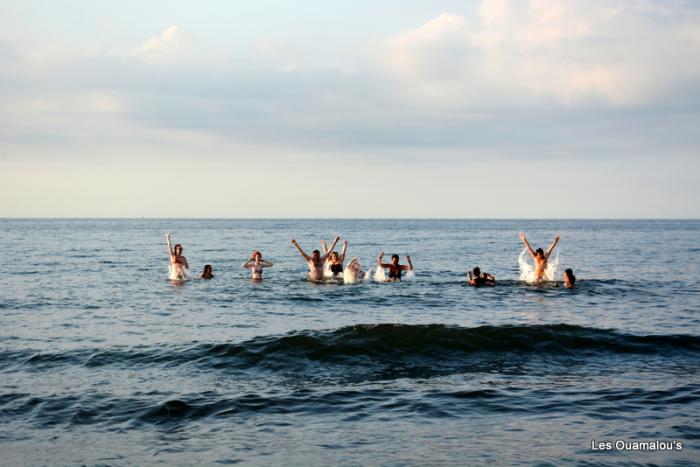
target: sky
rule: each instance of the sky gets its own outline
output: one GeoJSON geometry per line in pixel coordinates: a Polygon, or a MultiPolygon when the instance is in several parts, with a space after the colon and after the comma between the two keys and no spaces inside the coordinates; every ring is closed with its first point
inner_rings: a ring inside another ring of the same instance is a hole
{"type": "Polygon", "coordinates": [[[700,218],[700,1],[627,0],[337,1],[76,1],[0,0],[0,217],[114,217],[253,218],[257,217],[358,218],[700,218]]]}

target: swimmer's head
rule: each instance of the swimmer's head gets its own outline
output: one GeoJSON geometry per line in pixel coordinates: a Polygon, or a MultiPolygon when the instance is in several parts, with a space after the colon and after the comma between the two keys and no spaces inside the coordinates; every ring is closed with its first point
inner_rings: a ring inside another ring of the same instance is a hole
{"type": "Polygon", "coordinates": [[[564,271],[563,276],[564,286],[568,288],[573,288],[575,284],[576,278],[574,274],[573,273],[572,269],[569,268],[564,271]]]}
{"type": "Polygon", "coordinates": [[[262,259],[262,255],[260,251],[254,251],[252,256],[253,258],[254,259],[260,261],[262,259]]]}
{"type": "Polygon", "coordinates": [[[481,275],[481,272],[479,267],[475,267],[473,270],[473,274],[478,277],[481,275]]]}
{"type": "Polygon", "coordinates": [[[539,248],[535,250],[536,256],[539,258],[544,258],[544,250],[543,252],[542,248],[539,248]]]}
{"type": "Polygon", "coordinates": [[[337,261],[339,257],[339,254],[337,252],[333,251],[330,256],[330,259],[333,261],[337,261]]]}
{"type": "Polygon", "coordinates": [[[177,256],[178,254],[178,256],[182,254],[183,248],[181,245],[182,244],[176,244],[174,247],[174,251],[177,256]]]}
{"type": "Polygon", "coordinates": [[[398,264],[399,262],[399,256],[395,254],[391,257],[393,265],[394,264],[398,264]]]}
{"type": "Polygon", "coordinates": [[[312,253],[312,259],[317,260],[321,259],[320,258],[320,251],[318,250],[313,250],[312,253]]]}
{"type": "Polygon", "coordinates": [[[211,265],[207,264],[206,266],[205,264],[203,271],[201,275],[201,278],[206,279],[210,279],[214,277],[212,267],[211,265]]]}

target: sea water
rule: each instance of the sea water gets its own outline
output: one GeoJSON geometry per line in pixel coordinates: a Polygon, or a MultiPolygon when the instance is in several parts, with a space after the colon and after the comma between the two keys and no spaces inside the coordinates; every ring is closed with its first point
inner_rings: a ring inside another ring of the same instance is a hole
{"type": "Polygon", "coordinates": [[[288,465],[362,464],[419,465],[527,464],[636,464],[693,465],[700,457],[700,221],[322,220],[0,220],[0,461],[1,465],[72,464],[122,465],[246,463],[288,465]],[[348,258],[358,255],[364,270],[376,264],[377,253],[412,255],[415,279],[398,283],[317,284],[306,282],[307,266],[289,242],[295,237],[307,253],[337,234],[349,241],[348,258]],[[525,231],[534,248],[545,247],[560,234],[558,278],[570,266],[579,280],[575,288],[531,286],[519,281],[520,231],[525,231]],[[215,279],[173,284],[167,280],[168,255],[163,233],[172,231],[195,275],[212,263],[215,279]],[[265,269],[263,282],[255,283],[240,265],[257,249],[275,266],[265,269]],[[496,276],[497,287],[467,287],[466,271],[476,266],[496,276]],[[656,442],[656,450],[634,450],[633,442],[656,442]]]}

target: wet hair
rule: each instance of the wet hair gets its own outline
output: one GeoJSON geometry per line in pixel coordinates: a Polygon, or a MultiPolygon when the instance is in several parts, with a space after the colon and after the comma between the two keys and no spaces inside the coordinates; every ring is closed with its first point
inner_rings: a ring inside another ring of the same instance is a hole
{"type": "Polygon", "coordinates": [[[261,252],[256,250],[256,251],[253,252],[252,257],[255,258],[258,254],[262,259],[262,254],[261,252]]]}
{"type": "Polygon", "coordinates": [[[183,249],[181,244],[175,244],[173,250],[176,254],[178,249],[178,248],[183,249]]]}
{"type": "Polygon", "coordinates": [[[209,264],[208,264],[204,266],[204,270],[203,271],[204,273],[209,272],[213,271],[212,270],[212,266],[209,264]]]}
{"type": "Polygon", "coordinates": [[[393,262],[394,258],[395,259],[398,261],[399,260],[399,256],[395,254],[391,256],[393,262]]]}
{"type": "Polygon", "coordinates": [[[565,276],[569,279],[569,281],[573,287],[576,281],[576,278],[571,268],[567,268],[564,272],[565,276]]]}
{"type": "Polygon", "coordinates": [[[312,253],[312,255],[315,255],[316,254],[320,256],[320,251],[318,250],[313,250],[312,253]]]}
{"type": "Polygon", "coordinates": [[[473,270],[473,274],[476,276],[480,276],[481,275],[481,271],[479,267],[475,267],[473,270]]]}
{"type": "Polygon", "coordinates": [[[535,252],[536,254],[544,256],[544,252],[542,248],[539,248],[535,250],[535,252]]]}

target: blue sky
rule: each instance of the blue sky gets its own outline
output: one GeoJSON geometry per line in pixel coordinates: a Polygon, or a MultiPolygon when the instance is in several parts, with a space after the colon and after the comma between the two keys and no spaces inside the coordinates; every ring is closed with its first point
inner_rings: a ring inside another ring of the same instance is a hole
{"type": "Polygon", "coordinates": [[[485,0],[465,2],[218,2],[114,1],[0,2],[0,217],[593,217],[636,218],[699,217],[700,121],[700,4],[679,1],[485,0]]]}

